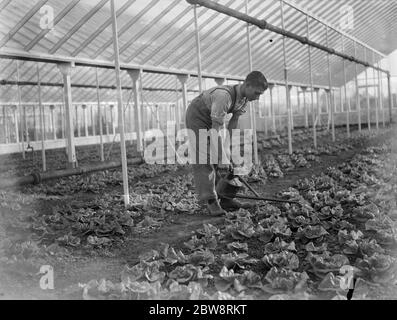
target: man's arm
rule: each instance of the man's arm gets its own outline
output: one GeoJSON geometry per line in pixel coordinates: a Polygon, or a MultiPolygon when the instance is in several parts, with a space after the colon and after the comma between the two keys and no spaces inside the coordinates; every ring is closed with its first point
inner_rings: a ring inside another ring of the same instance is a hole
{"type": "Polygon", "coordinates": [[[230,140],[232,137],[232,133],[235,128],[236,130],[238,126],[239,116],[240,115],[234,114],[233,115],[229,122],[228,127],[229,134],[230,136],[230,140]]]}
{"type": "MultiPolygon", "coordinates": [[[[219,91],[213,98],[213,102],[211,108],[211,112],[212,128],[218,132],[224,127],[225,118],[232,102],[229,94],[225,92],[219,91]]],[[[225,152],[224,147],[222,142],[222,138],[218,135],[215,136],[211,135],[211,147],[218,146],[217,150],[218,152],[218,163],[221,163],[221,159],[227,159],[223,156],[229,154],[225,152]]]]}

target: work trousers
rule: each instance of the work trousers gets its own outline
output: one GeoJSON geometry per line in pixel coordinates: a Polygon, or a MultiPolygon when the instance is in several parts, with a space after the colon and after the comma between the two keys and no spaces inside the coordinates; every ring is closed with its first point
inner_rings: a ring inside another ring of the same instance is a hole
{"type": "Polygon", "coordinates": [[[189,134],[190,151],[195,159],[195,164],[192,164],[196,193],[201,204],[205,204],[208,200],[217,199],[216,184],[220,177],[217,168],[217,164],[211,164],[210,157],[208,150],[209,144],[209,139],[206,146],[199,146],[199,132],[203,129],[210,130],[212,127],[211,112],[210,106],[207,106],[204,102],[201,95],[193,100],[189,106],[186,113],[186,127],[191,130],[189,134]],[[201,163],[200,159],[207,159],[207,163],[201,163]]]}

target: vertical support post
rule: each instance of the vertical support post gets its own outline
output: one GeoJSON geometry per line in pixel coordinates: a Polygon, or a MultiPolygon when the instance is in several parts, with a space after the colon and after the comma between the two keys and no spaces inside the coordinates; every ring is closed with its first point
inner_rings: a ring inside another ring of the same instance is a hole
{"type": "Polygon", "coordinates": [[[265,137],[268,137],[268,124],[269,112],[267,111],[268,109],[266,104],[266,100],[264,100],[263,109],[264,125],[264,129],[265,137]]]}
{"type": "Polygon", "coordinates": [[[148,114],[147,111],[147,103],[144,102],[143,87],[143,74],[142,70],[141,70],[139,78],[140,97],[141,101],[141,116],[140,121],[142,126],[141,128],[142,132],[142,136],[143,150],[147,149],[146,148],[146,140],[144,139],[146,130],[148,129],[146,127],[148,114]]]}
{"type": "Polygon", "coordinates": [[[96,136],[96,125],[95,120],[93,107],[94,107],[91,103],[90,108],[90,114],[92,129],[92,135],[95,136],[96,136]]]}
{"type": "Polygon", "coordinates": [[[15,104],[13,107],[13,108],[14,128],[16,140],[16,143],[19,144],[19,127],[18,123],[19,119],[17,112],[17,108],[18,108],[15,104]]]}
{"type": "MultiPolygon", "coordinates": [[[[330,55],[328,52],[327,57],[328,70],[329,100],[329,113],[331,120],[332,141],[335,142],[336,139],[335,134],[335,120],[334,118],[335,108],[332,97],[332,73],[330,61],[330,55]]],[[[326,39],[327,47],[329,47],[329,28],[330,27],[326,26],[326,39]]]]}
{"type": "Polygon", "coordinates": [[[198,74],[198,78],[199,90],[201,94],[203,90],[202,75],[202,68],[201,51],[200,36],[200,32],[198,22],[197,5],[193,5],[194,13],[195,28],[196,46],[197,54],[198,74]]]}
{"type": "Polygon", "coordinates": [[[66,127],[67,148],[68,152],[68,168],[74,168],[77,166],[77,162],[75,148],[74,136],[73,113],[72,109],[73,105],[72,102],[71,79],[71,71],[74,66],[73,64],[69,64],[65,63],[66,64],[58,64],[58,67],[63,76],[64,88],[65,111],[66,127]]]}
{"type": "Polygon", "coordinates": [[[309,128],[308,115],[308,110],[306,100],[306,95],[307,87],[302,87],[303,96],[304,118],[304,124],[306,129],[309,128]]]}
{"type": "MultiPolygon", "coordinates": [[[[382,76],[380,70],[378,70],[378,79],[379,97],[379,107],[381,111],[382,115],[382,123],[384,129],[385,127],[385,112],[383,102],[383,91],[382,80],[382,76]]],[[[380,67],[380,59],[377,65],[380,67]]]]}
{"type": "Polygon", "coordinates": [[[22,110],[22,97],[20,85],[20,77],[19,62],[20,61],[16,60],[17,76],[17,84],[18,104],[18,111],[20,118],[20,136],[21,138],[20,143],[21,141],[22,156],[24,160],[26,159],[25,150],[25,143],[24,134],[26,129],[25,124],[26,114],[25,110],[22,110]]]}
{"type": "Polygon", "coordinates": [[[320,88],[316,88],[314,89],[316,94],[317,110],[317,114],[315,118],[315,126],[317,126],[317,124],[319,121],[321,114],[320,98],[319,94],[320,88]]]}
{"type": "MultiPolygon", "coordinates": [[[[178,75],[177,77],[180,82],[182,86],[182,98],[184,114],[186,113],[188,106],[188,101],[187,82],[188,78],[189,80],[189,75],[178,75]]],[[[155,112],[158,112],[158,107],[158,105],[157,105],[156,109],[157,111],[155,112]]],[[[185,118],[184,121],[185,123],[185,118]]]]}
{"type": "Polygon", "coordinates": [[[82,106],[83,112],[83,117],[85,133],[85,137],[88,137],[88,126],[87,109],[87,105],[83,104],[82,106]]]}
{"type": "Polygon", "coordinates": [[[270,98],[270,109],[272,125],[272,134],[276,134],[276,127],[275,114],[273,98],[273,94],[274,84],[269,84],[270,98]]]}
{"type": "MultiPolygon", "coordinates": [[[[366,68],[365,73],[366,92],[367,104],[367,116],[368,126],[368,130],[371,131],[371,110],[369,94],[368,74],[368,68],[366,68]]],[[[368,62],[367,59],[367,50],[368,49],[364,48],[364,54],[365,58],[364,58],[366,62],[368,62]]]]}
{"type": "MultiPolygon", "coordinates": [[[[356,106],[358,113],[358,127],[360,134],[362,130],[361,119],[361,103],[359,93],[358,75],[358,67],[356,62],[355,65],[355,77],[356,95],[356,106]]],[[[357,45],[355,41],[354,42],[354,55],[357,59],[357,45]]]]}
{"type": "MultiPolygon", "coordinates": [[[[28,128],[28,124],[26,110],[27,106],[25,105],[23,105],[23,117],[24,133],[24,138],[26,138],[26,141],[29,146],[30,140],[30,138],[28,128]]],[[[26,157],[26,152],[25,155],[26,157]]]]}
{"type": "Polygon", "coordinates": [[[135,127],[134,129],[133,116],[133,106],[130,102],[128,105],[129,119],[129,131],[130,133],[134,132],[135,127]]]}
{"type": "MultiPolygon", "coordinates": [[[[373,68],[373,73],[374,89],[376,112],[376,130],[379,131],[379,105],[378,101],[379,97],[379,83],[375,84],[376,78],[376,70],[377,69],[373,68]]],[[[375,67],[375,55],[373,51],[372,52],[372,62],[375,67]]]]}
{"type": "Polygon", "coordinates": [[[80,137],[81,135],[79,120],[78,106],[76,103],[75,108],[75,116],[76,120],[77,132],[77,136],[80,137]]]}
{"type": "Polygon", "coordinates": [[[61,135],[62,139],[65,139],[65,126],[66,128],[65,120],[66,114],[65,110],[65,106],[63,104],[60,106],[61,116],[61,132],[62,130],[61,135]]]}
{"type": "Polygon", "coordinates": [[[388,87],[388,92],[389,110],[389,121],[391,125],[393,122],[392,112],[393,106],[393,100],[391,86],[391,77],[390,72],[387,73],[388,87]]]}
{"type": "Polygon", "coordinates": [[[155,112],[157,125],[157,129],[161,130],[159,129],[161,129],[160,120],[159,111],[159,107],[157,103],[155,106],[155,112]]]}
{"type": "Polygon", "coordinates": [[[100,91],[99,87],[99,83],[98,68],[96,68],[96,89],[97,101],[98,111],[99,125],[100,145],[100,156],[101,162],[104,162],[105,158],[104,157],[104,153],[103,134],[103,124],[101,108],[100,91]]]}
{"type": "Polygon", "coordinates": [[[319,87],[316,91],[317,103],[317,123],[321,130],[322,125],[322,121],[321,117],[322,113],[322,109],[321,100],[319,94],[319,89],[320,91],[319,87]]]}
{"type": "MultiPolygon", "coordinates": [[[[250,122],[250,126],[253,132],[253,136],[254,158],[254,165],[258,165],[259,161],[258,148],[257,137],[256,114],[256,110],[257,102],[255,101],[250,103],[249,114],[250,122]]],[[[251,44],[250,25],[247,23],[246,27],[247,37],[248,63],[249,61],[249,71],[251,72],[253,71],[252,52],[251,44]]],[[[247,16],[249,14],[249,10],[248,1],[250,0],[246,0],[245,2],[246,12],[247,16]]]]}
{"type": "Polygon", "coordinates": [[[329,89],[325,88],[327,89],[324,89],[325,99],[325,106],[326,110],[325,112],[327,116],[327,123],[326,128],[328,132],[330,128],[330,118],[329,109],[330,111],[329,104],[329,89]]]}
{"type": "Polygon", "coordinates": [[[125,141],[124,126],[124,122],[123,101],[122,94],[121,73],[120,66],[119,45],[118,38],[117,17],[115,7],[115,0],[111,0],[111,8],[114,50],[116,75],[117,89],[118,115],[118,121],[120,136],[121,159],[122,165],[123,184],[124,194],[123,196],[124,200],[124,205],[127,207],[130,203],[129,194],[128,177],[128,173],[126,151],[125,141]]]}
{"type": "Polygon", "coordinates": [[[40,74],[40,70],[38,62],[36,65],[37,67],[38,88],[38,98],[39,104],[40,120],[42,149],[42,166],[44,173],[47,169],[46,168],[45,137],[45,133],[44,112],[44,107],[42,103],[41,79],[40,74]]]}
{"type": "Polygon", "coordinates": [[[107,102],[105,105],[104,103],[104,117],[106,129],[106,135],[109,135],[110,134],[109,129],[108,113],[108,109],[109,105],[107,102]]]}
{"type": "Polygon", "coordinates": [[[33,120],[33,137],[34,141],[37,141],[38,140],[37,135],[37,127],[36,110],[36,105],[34,104],[32,104],[33,120]]]}
{"type": "MultiPolygon", "coordinates": [[[[347,81],[346,66],[346,62],[344,58],[343,60],[343,66],[344,82],[345,100],[347,104],[346,120],[347,132],[347,138],[350,138],[350,99],[348,99],[347,88],[347,81]]],[[[342,51],[344,53],[345,53],[344,40],[344,38],[342,34],[341,33],[342,51]]]]}
{"type": "Polygon", "coordinates": [[[135,113],[135,126],[137,137],[137,151],[140,153],[144,152],[143,151],[143,147],[142,126],[141,128],[142,123],[141,118],[142,120],[141,107],[139,91],[139,82],[141,71],[142,70],[129,70],[128,73],[132,80],[133,84],[134,91],[135,113]]]}
{"type": "MultiPolygon", "coordinates": [[[[311,110],[312,114],[313,130],[313,138],[314,148],[318,149],[317,148],[317,139],[316,124],[314,108],[314,87],[313,80],[312,59],[312,47],[308,45],[309,68],[310,85],[311,91],[311,110]]],[[[309,17],[310,16],[306,15],[307,34],[307,38],[310,39],[310,32],[309,17]]]]}
{"type": "MultiPolygon", "coordinates": [[[[178,79],[179,78],[175,77],[175,92],[176,98],[175,103],[175,107],[176,115],[175,113],[176,123],[176,129],[178,133],[181,127],[181,125],[180,127],[181,121],[180,106],[179,102],[178,83],[178,79]]],[[[153,119],[153,110],[151,106],[150,118],[153,119]]]]}
{"type": "Polygon", "coordinates": [[[54,111],[55,107],[54,105],[50,105],[50,109],[51,125],[51,129],[53,136],[53,140],[56,140],[56,136],[55,121],[54,111]]]}
{"type": "Polygon", "coordinates": [[[114,117],[114,106],[112,103],[110,106],[110,119],[112,130],[112,134],[114,135],[116,134],[115,130],[114,117]]]}
{"type": "Polygon", "coordinates": [[[291,126],[291,130],[294,130],[294,115],[293,111],[291,95],[292,85],[289,85],[288,88],[288,94],[290,102],[290,110],[289,114],[290,112],[291,126]]]}
{"type": "MultiPolygon", "coordinates": [[[[286,38],[287,37],[283,36],[283,47],[284,69],[284,75],[285,83],[287,108],[288,122],[288,144],[289,154],[293,154],[292,144],[292,140],[291,119],[291,109],[290,92],[289,87],[288,68],[287,61],[286,42],[286,38]]],[[[284,19],[284,4],[283,0],[280,0],[281,14],[282,29],[285,30],[284,19]]]]}

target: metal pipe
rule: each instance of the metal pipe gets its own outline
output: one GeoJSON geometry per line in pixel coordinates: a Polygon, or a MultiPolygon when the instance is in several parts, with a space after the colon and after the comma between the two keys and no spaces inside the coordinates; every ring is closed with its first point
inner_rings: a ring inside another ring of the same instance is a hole
{"type": "Polygon", "coordinates": [[[393,100],[391,88],[391,78],[390,73],[387,74],[388,84],[388,92],[389,110],[389,119],[391,125],[393,122],[392,112],[393,104],[393,100]]]}
{"type": "MultiPolygon", "coordinates": [[[[379,105],[378,101],[379,97],[379,85],[378,83],[375,87],[376,75],[376,71],[377,70],[373,69],[374,87],[375,102],[376,120],[376,130],[379,131],[379,105]]],[[[374,65],[375,63],[375,56],[373,51],[372,53],[372,61],[374,65]]]]}
{"type": "Polygon", "coordinates": [[[42,103],[42,95],[40,81],[41,83],[39,64],[37,63],[37,67],[38,87],[38,94],[39,108],[40,120],[41,132],[42,152],[42,166],[44,173],[47,169],[46,166],[46,159],[45,140],[45,132],[44,115],[44,111],[43,109],[44,107],[42,103]]]}
{"type": "Polygon", "coordinates": [[[90,113],[92,129],[92,135],[95,136],[96,136],[96,125],[95,121],[96,122],[94,118],[95,118],[94,115],[94,107],[91,103],[90,108],[90,113]]]}
{"type": "Polygon", "coordinates": [[[78,105],[76,103],[75,108],[75,116],[76,120],[77,134],[79,138],[81,135],[80,125],[79,120],[78,105]]]}
{"type": "Polygon", "coordinates": [[[123,185],[124,193],[123,197],[124,199],[124,203],[126,207],[130,204],[129,194],[128,179],[128,173],[126,151],[125,139],[124,128],[124,117],[122,95],[121,75],[120,66],[119,46],[118,37],[117,17],[116,13],[115,4],[115,0],[111,0],[111,12],[112,18],[114,53],[116,69],[117,93],[118,109],[118,113],[120,138],[121,158],[122,165],[123,185]]]}
{"type": "Polygon", "coordinates": [[[8,132],[8,123],[7,118],[8,120],[8,115],[6,113],[6,106],[3,105],[3,123],[4,129],[5,143],[7,144],[9,143],[8,132]]]}
{"type": "Polygon", "coordinates": [[[274,86],[272,83],[270,86],[269,84],[270,96],[270,108],[272,124],[272,133],[275,134],[276,132],[276,128],[275,113],[273,99],[273,92],[274,86]]]}
{"type": "MultiPolygon", "coordinates": [[[[253,137],[254,157],[254,165],[258,165],[259,161],[258,150],[257,136],[256,115],[256,101],[251,103],[250,102],[249,114],[250,122],[250,126],[253,131],[253,137]]],[[[251,72],[253,71],[253,67],[252,54],[251,43],[250,26],[247,22],[246,30],[247,34],[247,43],[248,57],[249,71],[251,72]]],[[[248,15],[249,11],[248,0],[246,0],[245,3],[246,14],[248,15]]]]}
{"type": "MultiPolygon", "coordinates": [[[[309,66],[310,87],[311,89],[311,109],[312,113],[313,131],[313,138],[314,148],[318,149],[317,148],[317,138],[316,125],[314,107],[314,83],[313,79],[312,62],[312,57],[311,46],[308,46],[309,66]]],[[[308,40],[310,36],[309,18],[306,14],[307,35],[308,40]]]]}
{"type": "MultiPolygon", "coordinates": [[[[286,40],[284,35],[283,38],[283,49],[284,71],[284,75],[285,85],[286,95],[288,122],[288,147],[290,156],[293,152],[292,145],[292,139],[291,118],[291,110],[290,91],[289,87],[288,68],[287,61],[286,44],[286,40]]],[[[283,0],[280,0],[281,18],[282,27],[283,31],[285,29],[284,16],[284,5],[283,0]]]]}
{"type": "MultiPolygon", "coordinates": [[[[329,106],[330,110],[329,111],[331,115],[331,125],[332,137],[332,141],[335,142],[336,141],[335,132],[335,123],[334,114],[335,110],[332,97],[332,74],[330,60],[330,55],[328,52],[327,57],[328,71],[329,91],[329,106]]],[[[327,25],[326,30],[326,41],[328,47],[329,45],[329,29],[327,25]]]]}
{"type": "MultiPolygon", "coordinates": [[[[383,102],[383,95],[382,80],[381,73],[378,69],[378,78],[379,96],[379,107],[382,113],[382,123],[384,129],[385,127],[385,112],[383,102]]],[[[378,61],[378,65],[380,64],[378,61]]]]}
{"type": "MultiPolygon", "coordinates": [[[[31,86],[36,86],[38,82],[30,81],[23,81],[5,80],[1,80],[0,85],[8,85],[31,86]]],[[[148,87],[144,87],[142,91],[157,92],[155,91],[162,92],[181,92],[181,89],[159,88],[148,87]]],[[[96,85],[84,84],[72,84],[71,87],[74,88],[92,89],[96,89],[97,87],[96,85]]],[[[59,83],[42,82],[41,85],[43,87],[58,87],[63,88],[63,84],[59,83]]],[[[98,89],[117,90],[116,86],[110,85],[100,85],[98,89]]],[[[122,90],[133,90],[133,87],[127,86],[122,86],[122,90]]],[[[198,93],[200,91],[192,89],[189,89],[188,92],[198,93]]]]}
{"type": "Polygon", "coordinates": [[[51,129],[53,136],[53,140],[56,140],[56,136],[55,121],[54,110],[55,106],[54,105],[50,105],[50,109],[51,125],[51,129]]]}
{"type": "Polygon", "coordinates": [[[19,126],[18,124],[19,118],[17,114],[17,106],[13,106],[13,110],[14,124],[15,135],[16,139],[16,143],[19,144],[19,126]]]}
{"type": "Polygon", "coordinates": [[[197,6],[195,6],[193,7],[194,13],[195,30],[196,44],[197,55],[198,75],[198,81],[200,93],[202,93],[203,89],[202,85],[202,66],[201,55],[200,36],[200,32],[198,23],[197,6]]]}
{"type": "MultiPolygon", "coordinates": [[[[366,68],[365,73],[366,90],[367,104],[367,112],[368,126],[368,130],[371,131],[371,110],[369,94],[368,83],[368,68],[366,68]]],[[[364,47],[364,52],[365,60],[367,60],[367,51],[364,47]]]]}
{"type": "MultiPolygon", "coordinates": [[[[28,61],[33,61],[37,62],[66,64],[74,66],[95,67],[114,70],[115,66],[113,62],[107,61],[102,61],[89,59],[75,58],[42,54],[34,54],[21,51],[4,49],[0,49],[0,58],[6,59],[28,61]]],[[[136,70],[141,70],[146,73],[165,74],[198,77],[197,71],[167,68],[157,67],[144,65],[126,64],[121,64],[121,70],[129,71],[136,70]]],[[[244,81],[244,77],[236,75],[218,74],[202,72],[202,78],[209,78],[213,79],[218,78],[222,78],[230,80],[244,81]]],[[[95,86],[82,84],[73,84],[73,86],[88,88],[95,88],[95,86]]],[[[268,82],[274,84],[283,84],[283,82],[272,79],[268,79],[268,82]]],[[[289,81],[291,85],[302,86],[307,86],[307,84],[289,81]]],[[[115,86],[104,86],[100,89],[115,89],[115,86]]],[[[54,84],[42,82],[42,86],[48,85],[52,85],[54,84]]],[[[37,83],[31,81],[32,85],[37,85],[37,83]]],[[[152,88],[144,88],[146,92],[152,88]]],[[[175,91],[172,89],[163,89],[169,91],[175,91]]],[[[320,89],[325,86],[317,85],[320,89]]],[[[153,88],[153,90],[163,90],[161,89],[153,88]]],[[[56,86],[64,87],[62,84],[56,86]]],[[[123,87],[123,89],[127,89],[130,87],[123,87]]],[[[387,73],[384,69],[383,71],[387,73]]]]}
{"type": "MultiPolygon", "coordinates": [[[[355,77],[356,95],[356,107],[358,111],[358,125],[359,131],[361,134],[362,129],[361,122],[361,104],[359,95],[358,76],[358,72],[357,65],[355,62],[355,77]]],[[[357,56],[357,45],[355,41],[354,44],[354,55],[357,56]]]]}
{"type": "Polygon", "coordinates": [[[308,115],[308,110],[306,100],[306,92],[307,88],[306,87],[302,87],[303,95],[304,110],[305,128],[309,128],[308,115]]]}
{"type": "Polygon", "coordinates": [[[195,5],[199,5],[216,11],[238,19],[254,25],[258,27],[263,30],[267,29],[268,30],[289,38],[296,40],[305,45],[309,45],[310,47],[314,47],[325,52],[339,56],[344,59],[356,62],[365,66],[369,66],[367,62],[356,59],[356,58],[337,51],[333,49],[310,40],[308,37],[303,37],[279,27],[272,25],[265,20],[257,19],[245,14],[209,0],[185,0],[189,3],[195,5]]]}
{"type": "MultiPolygon", "coordinates": [[[[52,171],[47,172],[43,173],[35,172],[29,175],[22,177],[17,178],[1,179],[0,182],[0,189],[4,189],[21,186],[29,184],[38,184],[45,181],[78,175],[91,173],[99,171],[103,171],[107,170],[116,169],[122,166],[122,162],[107,162],[105,163],[100,163],[92,165],[88,167],[82,167],[62,170],[52,171]]],[[[144,163],[144,160],[141,158],[128,159],[127,164],[130,165],[139,165],[144,163]]]]}
{"type": "MultiPolygon", "coordinates": [[[[20,118],[20,132],[21,140],[22,156],[24,160],[26,159],[25,150],[25,141],[24,137],[25,129],[25,120],[26,114],[22,112],[22,100],[21,89],[19,85],[17,85],[18,102],[18,106],[20,118]]],[[[19,62],[17,59],[16,62],[17,76],[17,80],[19,83],[20,77],[19,62]]]]}
{"type": "MultiPolygon", "coordinates": [[[[347,105],[346,120],[347,138],[350,138],[350,99],[348,99],[347,88],[347,81],[346,66],[346,62],[347,61],[343,60],[343,67],[344,81],[345,101],[347,105]]],[[[344,38],[343,35],[341,35],[342,51],[345,52],[344,42],[344,38]]]]}
{"type": "Polygon", "coordinates": [[[66,118],[65,111],[65,106],[63,105],[62,104],[60,109],[61,115],[61,131],[62,131],[61,133],[62,139],[65,139],[65,116],[66,118]]]}

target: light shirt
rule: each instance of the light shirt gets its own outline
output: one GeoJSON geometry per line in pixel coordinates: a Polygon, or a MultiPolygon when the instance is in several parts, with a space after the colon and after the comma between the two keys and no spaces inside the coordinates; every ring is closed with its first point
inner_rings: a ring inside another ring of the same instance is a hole
{"type": "Polygon", "coordinates": [[[236,85],[236,101],[234,107],[232,105],[233,102],[230,93],[226,90],[220,88],[229,87],[232,91],[234,90],[233,86],[224,86],[213,88],[209,90],[203,92],[203,97],[206,105],[210,106],[211,110],[211,117],[212,121],[220,125],[220,126],[224,125],[228,114],[232,114],[238,116],[240,116],[246,112],[246,108],[248,104],[246,98],[242,96],[241,89],[241,85],[236,85]]]}

